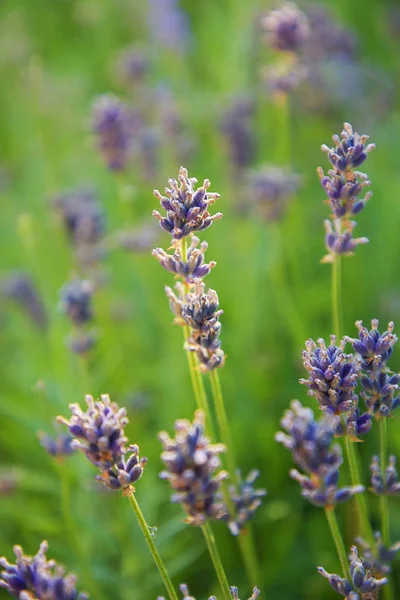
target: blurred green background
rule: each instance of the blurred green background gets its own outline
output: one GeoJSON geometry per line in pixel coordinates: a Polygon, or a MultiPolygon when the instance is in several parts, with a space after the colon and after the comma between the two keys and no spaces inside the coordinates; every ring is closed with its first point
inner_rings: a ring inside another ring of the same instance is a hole
{"type": "MultiPolygon", "coordinates": [[[[290,456],[273,438],[281,416],[293,397],[314,406],[297,379],[304,375],[301,360],[302,341],[331,333],[330,267],[319,262],[324,252],[323,220],[329,213],[315,169],[328,163],[320,148],[347,120],[378,145],[365,166],[375,194],[360,216],[356,233],[371,240],[343,264],[344,332],[353,336],[355,319],[400,320],[400,242],[399,93],[400,5],[377,0],[320,2],[337,26],[348,28],[355,41],[354,54],[342,59],[328,51],[314,87],[306,82],[290,99],[290,165],[302,178],[301,188],[277,226],[255,216],[244,173],[233,163],[223,123],[235,98],[249,98],[254,103],[248,126],[255,150],[248,167],[254,168],[275,161],[281,133],[276,104],[266,90],[260,70],[276,58],[268,49],[258,21],[273,5],[259,0],[182,0],[179,17],[168,21],[177,6],[165,0],[3,0],[0,6],[0,235],[2,280],[17,272],[30,274],[48,314],[48,328],[43,331],[17,303],[2,296],[0,311],[0,554],[10,559],[16,542],[33,554],[43,538],[49,541],[51,555],[78,574],[80,586],[98,600],[91,580],[97,581],[104,598],[149,600],[164,592],[129,503],[118,494],[107,493],[93,481],[94,470],[81,455],[72,455],[59,466],[39,445],[37,431],[53,432],[52,421],[57,414],[68,415],[68,403],[83,401],[84,394],[108,393],[128,410],[130,438],[150,460],[144,476],[137,486],[137,496],[150,525],[157,527],[157,544],[175,583],[186,582],[197,600],[219,591],[200,531],[183,524],[181,507],[169,503],[169,487],[158,479],[160,446],[156,433],[163,428],[172,433],[174,419],[192,416],[195,407],[179,327],[174,327],[163,288],[174,280],[151,256],[151,245],[142,252],[127,252],[114,243],[116,233],[123,229],[148,227],[157,202],[151,190],[162,189],[183,163],[200,182],[207,176],[221,196],[215,208],[225,215],[200,237],[209,241],[208,259],[218,261],[206,284],[217,290],[223,310],[221,338],[228,359],[220,375],[240,466],[245,471],[260,468],[260,486],[268,489],[268,497],[254,519],[254,532],[264,580],[257,582],[268,598],[312,600],[338,597],[315,571],[316,564],[337,572],[338,562],[323,513],[301,499],[298,484],[289,479],[290,456]],[[85,368],[64,344],[71,327],[59,308],[59,288],[79,270],[71,245],[55,215],[52,197],[82,185],[95,187],[107,219],[106,237],[110,248],[100,265],[103,284],[93,296],[97,341],[85,368]],[[94,147],[89,117],[94,97],[110,91],[147,113],[150,156],[137,155],[126,175],[122,187],[132,193],[132,203],[120,203],[121,181],[105,168],[94,147]],[[145,81],[133,89],[121,81],[116,64],[121,51],[135,44],[149,61],[145,81]],[[179,135],[169,132],[161,114],[166,107],[179,116],[179,135]],[[77,524],[78,539],[68,533],[68,517],[77,524]]],[[[251,594],[234,541],[223,524],[217,523],[215,529],[227,575],[245,599],[251,594]]],[[[368,461],[379,445],[373,430],[361,446],[366,484],[369,476],[368,461]]],[[[353,504],[338,509],[347,545],[352,544],[353,504]]],[[[391,500],[392,540],[400,539],[399,503],[391,500]]],[[[389,422],[390,451],[400,453],[396,418],[389,422]]],[[[170,236],[156,228],[155,244],[167,248],[170,236]]],[[[379,525],[377,500],[369,494],[374,526],[379,525]]],[[[400,365],[398,349],[391,362],[394,370],[400,365]]],[[[306,12],[316,5],[299,4],[306,12]]],[[[397,589],[400,596],[400,580],[397,562],[397,589]]]]}

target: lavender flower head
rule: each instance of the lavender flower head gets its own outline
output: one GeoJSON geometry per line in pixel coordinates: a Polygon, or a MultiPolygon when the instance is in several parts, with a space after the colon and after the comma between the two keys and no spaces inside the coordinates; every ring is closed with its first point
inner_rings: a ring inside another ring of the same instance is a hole
{"type": "Polygon", "coordinates": [[[238,472],[238,482],[237,486],[233,485],[229,487],[229,492],[235,508],[235,516],[229,520],[228,525],[233,535],[238,535],[242,529],[244,529],[262,503],[262,498],[267,495],[266,489],[255,489],[254,484],[259,475],[259,470],[253,469],[244,480],[238,472]]]}
{"type": "Polygon", "coordinates": [[[76,577],[72,574],[66,574],[64,568],[57,564],[55,560],[47,560],[46,555],[48,548],[47,542],[43,541],[36,555],[32,557],[23,554],[23,549],[19,546],[14,546],[14,553],[16,557],[16,564],[9,563],[4,557],[0,558],[0,564],[4,569],[0,575],[0,587],[4,588],[15,598],[22,600],[86,600],[89,596],[76,590],[76,577]]]}
{"type": "Polygon", "coordinates": [[[93,312],[91,302],[93,289],[92,284],[88,281],[75,280],[64,285],[60,291],[61,303],[61,309],[69,318],[74,326],[79,327],[91,321],[93,317],[93,312]]]}
{"type": "Polygon", "coordinates": [[[262,19],[261,23],[267,34],[267,40],[270,46],[275,50],[280,51],[297,53],[309,36],[310,30],[308,20],[305,14],[299,9],[295,3],[285,1],[279,9],[271,11],[267,16],[262,19]]]}
{"type": "Polygon", "coordinates": [[[0,293],[6,297],[20,304],[22,308],[26,311],[36,325],[42,329],[47,329],[47,316],[45,307],[41,297],[32,280],[28,275],[21,273],[14,273],[0,282],[0,293]]]}
{"type": "Polygon", "coordinates": [[[112,467],[102,471],[101,475],[97,475],[95,478],[98,482],[102,483],[109,489],[114,491],[122,489],[130,494],[133,490],[132,486],[142,477],[146,463],[147,465],[147,458],[143,457],[139,458],[139,447],[136,445],[131,445],[122,451],[125,453],[118,459],[112,467]]]}
{"type": "Polygon", "coordinates": [[[71,435],[65,434],[58,434],[54,437],[51,436],[43,432],[38,432],[39,440],[42,447],[46,450],[48,454],[56,458],[61,459],[73,453],[74,451],[72,444],[73,439],[71,435]]]}
{"type": "Polygon", "coordinates": [[[356,326],[359,331],[359,339],[346,338],[352,343],[354,351],[360,356],[361,366],[363,370],[375,373],[386,367],[386,364],[392,354],[394,346],[398,340],[397,336],[393,333],[394,327],[394,321],[389,322],[387,329],[381,334],[378,329],[379,323],[379,319],[372,319],[371,324],[371,331],[364,327],[362,321],[357,321],[356,326]]]}
{"type": "MultiPolygon", "coordinates": [[[[189,590],[187,584],[180,584],[180,590],[182,594],[184,600],[197,600],[189,594],[189,590]]],[[[230,586],[230,592],[233,600],[240,600],[238,594],[238,588],[234,586],[230,586]]],[[[252,596],[247,600],[257,600],[260,594],[260,590],[255,586],[252,592],[252,596]]],[[[211,596],[208,600],[217,600],[215,596],[211,596]]],[[[165,600],[165,597],[158,597],[157,600],[165,600]]]]}
{"type": "Polygon", "coordinates": [[[249,177],[249,183],[248,190],[249,194],[259,209],[262,216],[268,221],[275,221],[282,218],[290,196],[295,194],[299,185],[299,176],[286,169],[273,165],[269,165],[258,171],[252,172],[249,177]]]}
{"type": "Polygon", "coordinates": [[[171,498],[172,502],[181,504],[187,515],[185,521],[193,525],[203,525],[208,518],[219,519],[225,516],[227,511],[220,498],[219,490],[221,482],[229,476],[226,472],[220,470],[221,466],[220,453],[226,449],[222,444],[211,444],[209,440],[204,434],[204,415],[202,411],[196,411],[193,423],[187,420],[176,420],[175,425],[176,438],[170,438],[166,432],[160,432],[159,437],[163,447],[161,459],[167,469],[160,473],[160,477],[169,481],[174,492],[171,498]]]}
{"type": "Polygon", "coordinates": [[[326,233],[325,236],[325,243],[328,253],[321,260],[322,263],[333,263],[335,260],[337,255],[352,256],[354,253],[358,245],[363,245],[368,243],[369,239],[365,237],[354,238],[353,233],[354,229],[357,224],[355,221],[347,221],[345,230],[342,229],[342,223],[340,219],[335,219],[332,224],[329,220],[325,220],[324,223],[326,233]]]}
{"type": "Polygon", "coordinates": [[[117,63],[117,70],[122,80],[126,83],[136,85],[134,84],[142,83],[149,71],[149,59],[145,52],[135,46],[134,47],[128,48],[123,51],[118,58],[117,63]]]}
{"type": "Polygon", "coordinates": [[[118,462],[125,452],[125,446],[127,439],[124,433],[124,428],[128,422],[125,409],[112,402],[108,395],[103,394],[100,401],[95,402],[92,396],[86,394],[85,398],[88,408],[84,412],[78,404],[69,404],[72,414],[69,420],[61,416],[57,417],[57,421],[66,425],[74,439],[72,446],[82,451],[92,464],[104,470],[108,469],[118,462]]]}
{"type": "Polygon", "coordinates": [[[375,544],[372,548],[369,543],[360,537],[356,539],[357,544],[363,548],[363,563],[366,569],[373,572],[374,576],[381,577],[388,575],[391,571],[390,563],[394,561],[396,555],[400,550],[400,541],[394,544],[388,548],[384,545],[381,534],[378,531],[374,533],[375,544]]]}
{"type": "Polygon", "coordinates": [[[370,467],[371,471],[371,484],[372,486],[371,491],[380,496],[400,496],[400,483],[398,479],[398,474],[396,468],[396,457],[392,454],[389,458],[388,464],[384,473],[383,474],[378,456],[373,456],[370,467]]]}
{"type": "Polygon", "coordinates": [[[84,187],[56,196],[53,201],[62,218],[65,229],[74,244],[79,245],[83,244],[88,245],[96,244],[104,234],[105,228],[105,218],[104,213],[99,204],[98,199],[93,190],[84,187]]]}
{"type": "Polygon", "coordinates": [[[165,188],[166,196],[163,196],[158,190],[154,190],[154,194],[159,200],[161,205],[167,212],[166,216],[162,217],[158,211],[153,211],[153,216],[159,221],[162,228],[166,231],[171,234],[174,240],[179,240],[188,235],[194,232],[203,230],[211,226],[213,221],[222,217],[222,213],[217,213],[211,216],[208,209],[210,204],[214,203],[219,197],[218,193],[207,192],[211,182],[207,179],[203,181],[203,186],[196,189],[194,187],[198,179],[188,177],[188,171],[184,167],[180,167],[178,179],[169,179],[169,188],[165,188]]]}
{"type": "Polygon", "coordinates": [[[349,555],[351,581],[344,579],[337,575],[328,573],[323,567],[317,567],[318,571],[323,577],[327,578],[332,588],[338,593],[345,597],[346,600],[362,600],[368,598],[371,600],[377,600],[380,588],[388,583],[388,578],[383,578],[377,579],[373,577],[371,571],[365,567],[364,562],[359,558],[356,546],[352,546],[350,556],[349,555]]]}
{"type": "Polygon", "coordinates": [[[112,171],[123,171],[127,166],[129,155],[131,139],[131,125],[129,115],[126,107],[117,97],[111,94],[106,94],[98,97],[93,106],[92,113],[92,128],[97,140],[97,148],[101,155],[106,166],[112,171]]]}
{"type": "Polygon", "coordinates": [[[184,259],[180,245],[175,245],[173,256],[168,254],[161,248],[157,248],[152,251],[153,256],[157,259],[164,268],[170,272],[178,276],[183,278],[185,282],[190,284],[202,279],[207,275],[216,264],[215,260],[205,264],[204,256],[208,246],[207,242],[203,241],[198,249],[200,241],[196,236],[192,236],[191,240],[191,244],[187,249],[187,253],[184,259]]]}
{"type": "Polygon", "coordinates": [[[341,449],[338,444],[332,445],[335,434],[335,427],[336,417],[329,415],[317,422],[311,409],[303,407],[299,401],[292,401],[291,409],[286,411],[281,423],[286,432],[278,432],[274,438],[292,452],[294,461],[308,475],[304,475],[295,469],[291,469],[290,476],[299,482],[302,488],[302,495],[315,505],[331,508],[337,504],[346,501],[356,494],[364,491],[364,486],[357,486],[338,488],[339,468],[343,461],[341,449]]]}
{"type": "Polygon", "coordinates": [[[350,123],[345,122],[343,126],[344,128],[340,135],[334,134],[332,137],[335,147],[331,148],[324,143],[321,147],[322,151],[326,153],[334,168],[341,173],[345,174],[351,182],[361,174],[357,171],[352,174],[350,172],[359,167],[367,158],[369,153],[375,148],[375,144],[366,144],[370,136],[363,134],[361,135],[354,131],[350,123]]]}
{"type": "Polygon", "coordinates": [[[190,40],[190,30],[187,15],[180,6],[178,0],[148,0],[148,21],[151,37],[154,43],[159,45],[163,48],[172,50],[178,53],[183,53],[188,47],[190,40]]]}
{"type": "Polygon", "coordinates": [[[220,128],[226,142],[232,164],[237,174],[251,163],[255,154],[255,135],[253,123],[254,109],[254,101],[246,97],[238,97],[232,99],[229,105],[224,108],[224,112],[221,119],[220,128]]]}

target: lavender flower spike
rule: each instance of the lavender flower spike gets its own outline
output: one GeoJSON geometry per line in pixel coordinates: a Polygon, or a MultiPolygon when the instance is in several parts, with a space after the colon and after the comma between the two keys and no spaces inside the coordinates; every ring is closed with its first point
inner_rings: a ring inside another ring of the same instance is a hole
{"type": "Polygon", "coordinates": [[[258,470],[254,469],[243,479],[240,472],[238,474],[238,486],[229,486],[229,492],[235,508],[235,516],[227,523],[233,535],[238,535],[242,529],[244,529],[262,503],[262,498],[267,495],[266,489],[255,489],[254,484],[259,474],[258,470]]]}
{"type": "Polygon", "coordinates": [[[305,14],[299,9],[295,3],[289,2],[285,2],[280,9],[274,10],[262,19],[261,23],[267,32],[267,39],[270,46],[275,50],[296,53],[309,36],[310,30],[308,20],[305,14]]]}
{"type": "Polygon", "coordinates": [[[194,187],[198,179],[188,177],[188,171],[184,167],[180,167],[178,179],[169,179],[169,188],[165,188],[165,197],[158,190],[154,190],[154,194],[159,200],[161,205],[167,212],[166,216],[162,217],[158,211],[153,211],[153,216],[159,221],[162,228],[172,235],[173,239],[178,240],[196,231],[200,231],[210,227],[213,221],[222,217],[222,213],[217,213],[211,216],[208,209],[210,204],[214,203],[219,197],[218,193],[207,192],[211,182],[207,179],[203,181],[203,186],[196,189],[194,187]]]}
{"type": "Polygon", "coordinates": [[[174,255],[167,254],[162,248],[155,248],[152,253],[155,257],[165,269],[184,279],[188,283],[192,283],[196,280],[202,280],[211,270],[216,264],[215,260],[207,264],[204,260],[204,255],[208,247],[207,241],[203,241],[198,249],[198,246],[200,241],[196,236],[192,236],[191,244],[188,248],[186,257],[182,257],[181,249],[179,245],[175,246],[174,255]]]}
{"type": "Polygon", "coordinates": [[[209,440],[204,434],[204,412],[197,410],[193,423],[187,420],[176,420],[175,425],[176,437],[171,439],[166,432],[160,432],[159,437],[163,447],[161,459],[167,469],[160,473],[160,477],[169,481],[174,493],[171,498],[172,502],[181,504],[187,515],[186,522],[198,526],[204,524],[208,518],[219,519],[226,516],[227,512],[225,507],[220,498],[219,490],[221,482],[229,476],[226,472],[220,470],[221,461],[218,455],[226,449],[222,444],[211,444],[209,440]]]}
{"type": "Polygon", "coordinates": [[[354,351],[359,355],[361,362],[361,369],[375,373],[385,368],[387,362],[392,354],[394,346],[398,340],[397,336],[393,333],[394,327],[394,321],[389,322],[387,329],[381,334],[378,329],[379,323],[379,319],[371,319],[371,331],[364,327],[362,321],[356,321],[356,326],[359,332],[359,339],[345,338],[352,343],[354,351]]]}
{"type": "Polygon", "coordinates": [[[46,555],[48,548],[47,542],[43,541],[36,555],[32,557],[23,554],[23,549],[19,546],[14,546],[14,553],[16,557],[16,564],[9,563],[4,557],[0,558],[0,564],[4,569],[0,575],[0,587],[4,588],[15,598],[22,600],[87,600],[88,596],[76,590],[76,577],[72,574],[66,574],[64,568],[57,564],[55,560],[47,560],[46,555]]]}
{"type": "Polygon", "coordinates": [[[120,461],[126,450],[125,446],[127,439],[124,433],[124,427],[128,422],[125,409],[112,402],[109,395],[103,394],[100,401],[95,402],[92,396],[86,395],[85,399],[88,406],[87,410],[83,411],[78,404],[69,404],[72,414],[69,420],[61,416],[57,417],[57,421],[67,425],[70,432],[74,439],[72,446],[81,450],[92,463],[103,470],[107,470],[120,461]]]}
{"type": "Polygon", "coordinates": [[[342,578],[338,575],[328,573],[323,567],[317,567],[318,572],[324,577],[327,578],[332,588],[338,593],[345,597],[346,600],[361,600],[369,598],[377,600],[380,588],[388,583],[388,579],[386,577],[378,579],[374,578],[370,570],[365,567],[363,561],[359,558],[356,546],[352,546],[349,558],[351,581],[342,578]]]}
{"type": "MultiPolygon", "coordinates": [[[[321,146],[321,150],[327,154],[330,161],[335,169],[340,172],[348,174],[352,170],[356,169],[367,159],[368,153],[375,149],[375,144],[366,144],[370,136],[364,134],[360,135],[353,131],[351,124],[345,122],[340,137],[335,133],[332,138],[334,142],[335,148],[331,148],[325,144],[321,146]]],[[[355,177],[349,176],[350,181],[355,177]]]]}
{"type": "Polygon", "coordinates": [[[99,97],[95,102],[93,106],[92,117],[92,127],[97,139],[97,147],[107,167],[113,171],[124,171],[128,163],[131,140],[131,132],[130,119],[125,105],[115,96],[111,94],[106,94],[99,97]]]}
{"type": "Polygon", "coordinates": [[[398,542],[389,547],[386,547],[383,542],[382,537],[379,531],[374,533],[375,542],[374,546],[372,546],[362,538],[357,538],[356,541],[363,549],[364,553],[363,562],[364,566],[369,570],[374,573],[374,576],[383,577],[391,572],[391,568],[390,563],[394,561],[396,555],[400,550],[400,542],[398,542]]]}
{"type": "Polygon", "coordinates": [[[329,220],[325,220],[324,223],[326,233],[325,242],[328,253],[321,259],[321,263],[333,263],[337,255],[352,256],[358,245],[363,245],[368,243],[369,239],[365,237],[353,238],[353,231],[357,223],[354,221],[348,221],[345,229],[342,232],[341,222],[339,219],[335,219],[332,224],[329,220]]]}
{"type": "Polygon", "coordinates": [[[382,473],[378,456],[373,456],[370,467],[371,471],[371,482],[372,486],[371,490],[378,495],[383,495],[400,496],[400,485],[396,468],[396,457],[392,454],[389,458],[388,465],[384,474],[382,473]]]}

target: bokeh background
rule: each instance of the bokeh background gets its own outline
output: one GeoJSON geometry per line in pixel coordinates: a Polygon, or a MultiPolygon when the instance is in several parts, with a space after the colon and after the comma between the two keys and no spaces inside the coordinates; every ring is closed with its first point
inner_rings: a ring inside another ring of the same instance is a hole
{"type": "MultiPolygon", "coordinates": [[[[285,123],[278,101],[265,82],[264,69],[278,59],[265,42],[259,18],[277,5],[257,0],[183,0],[179,5],[171,0],[4,0],[0,6],[0,244],[1,248],[0,363],[0,554],[11,558],[14,543],[33,554],[43,538],[49,541],[51,555],[78,574],[81,587],[97,600],[93,578],[103,598],[149,600],[164,592],[129,503],[118,494],[108,493],[93,481],[94,470],[80,454],[58,463],[39,445],[38,430],[54,435],[53,420],[57,414],[68,414],[68,403],[83,401],[84,394],[108,393],[129,411],[129,436],[150,462],[137,488],[137,496],[150,525],[157,527],[157,543],[175,583],[185,581],[198,600],[219,591],[200,531],[184,524],[180,507],[169,503],[169,487],[158,479],[160,446],[156,433],[163,428],[171,432],[175,418],[192,416],[195,406],[179,327],[174,326],[163,288],[173,280],[151,255],[152,246],[169,246],[169,238],[150,217],[157,205],[152,189],[163,189],[169,177],[175,177],[182,163],[200,181],[207,176],[221,196],[216,208],[225,215],[200,237],[209,243],[207,258],[218,262],[206,282],[218,292],[223,313],[221,338],[228,359],[220,374],[238,459],[243,470],[260,469],[260,485],[268,489],[268,497],[254,519],[254,532],[262,569],[261,588],[269,598],[305,600],[338,597],[315,571],[318,564],[333,572],[339,566],[323,513],[301,499],[298,484],[289,479],[290,456],[273,438],[283,411],[294,397],[313,407],[298,379],[302,376],[301,351],[305,338],[327,336],[331,332],[330,267],[319,263],[324,251],[323,219],[329,214],[315,168],[328,163],[320,148],[347,120],[378,145],[366,167],[375,194],[360,217],[357,233],[371,240],[342,265],[345,333],[353,336],[355,319],[400,320],[400,235],[399,101],[400,5],[379,0],[341,0],[299,5],[314,20],[313,41],[307,51],[309,77],[291,94],[285,123]],[[103,252],[91,274],[99,282],[93,297],[96,344],[86,360],[72,353],[65,342],[72,328],[59,306],[59,290],[70,278],[85,275],[54,207],[54,197],[83,186],[94,190],[106,218],[103,252]],[[111,91],[132,107],[140,122],[131,163],[122,178],[108,171],[95,148],[90,110],[97,95],[111,91]],[[301,176],[301,184],[278,222],[271,223],[256,210],[247,172],[276,161],[288,165],[301,176]],[[30,299],[11,285],[16,274],[29,277],[45,312],[39,318],[30,299]],[[121,53],[132,47],[143,67],[131,76],[124,71],[121,53]],[[69,533],[71,519],[80,535],[69,533]]],[[[250,592],[234,541],[223,523],[214,527],[228,576],[247,599],[250,592]]],[[[354,506],[340,506],[339,517],[348,546],[353,540],[354,506]]],[[[360,447],[367,484],[369,457],[378,450],[374,430],[360,447]]],[[[393,541],[400,539],[400,505],[391,501],[393,541]]],[[[389,422],[390,451],[400,453],[397,418],[389,422]]],[[[374,525],[378,525],[377,500],[369,494],[374,525]]],[[[400,367],[398,349],[391,368],[400,367]]]]}

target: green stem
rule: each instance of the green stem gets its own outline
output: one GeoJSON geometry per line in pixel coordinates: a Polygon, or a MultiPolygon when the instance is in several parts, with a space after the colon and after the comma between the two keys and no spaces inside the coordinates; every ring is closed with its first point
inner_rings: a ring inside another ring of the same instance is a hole
{"type": "MultiPolygon", "coordinates": [[[[380,495],[380,506],[382,535],[385,546],[390,547],[390,533],[389,512],[387,496],[385,495],[380,495]]],[[[387,467],[387,423],[386,418],[381,418],[379,421],[380,449],[380,463],[382,475],[383,477],[387,467]]]]}
{"type": "Polygon", "coordinates": [[[159,572],[168,593],[170,600],[178,600],[178,598],[171,581],[165,566],[160,556],[149,528],[142,512],[136,499],[135,495],[132,491],[128,496],[131,505],[137,518],[138,522],[159,572]]]}
{"type": "Polygon", "coordinates": [[[207,521],[201,527],[208,549],[211,558],[214,566],[224,599],[227,600],[233,600],[230,592],[230,587],[224,570],[218,550],[215,538],[210,525],[207,521]]]}
{"type": "Polygon", "coordinates": [[[276,123],[275,128],[277,133],[275,145],[275,161],[278,165],[287,166],[290,161],[290,108],[288,94],[281,93],[276,97],[275,104],[276,123]]]}
{"type": "Polygon", "coordinates": [[[350,575],[349,564],[346,551],[342,537],[340,531],[334,510],[334,508],[325,507],[325,513],[332,536],[334,541],[341,565],[345,578],[351,581],[350,575]]]}
{"type": "MultiPolygon", "coordinates": [[[[363,536],[364,536],[373,548],[375,543],[371,526],[368,517],[368,510],[364,494],[360,493],[354,496],[356,503],[358,512],[360,533],[362,532],[363,536]]],[[[345,446],[350,469],[351,480],[353,485],[360,485],[360,478],[357,457],[353,442],[349,438],[346,434],[345,439],[345,446]]]]}

